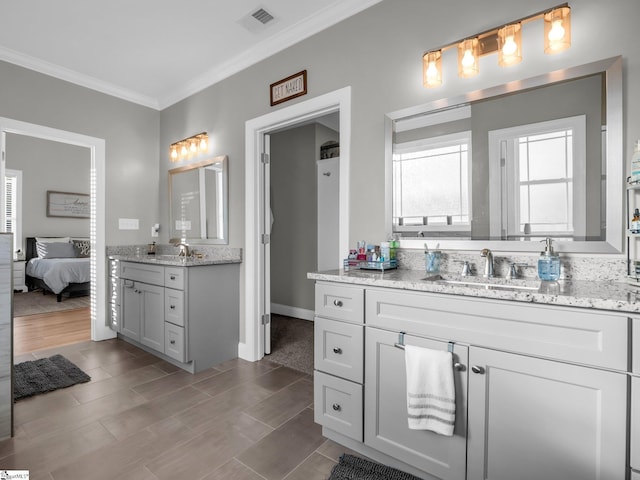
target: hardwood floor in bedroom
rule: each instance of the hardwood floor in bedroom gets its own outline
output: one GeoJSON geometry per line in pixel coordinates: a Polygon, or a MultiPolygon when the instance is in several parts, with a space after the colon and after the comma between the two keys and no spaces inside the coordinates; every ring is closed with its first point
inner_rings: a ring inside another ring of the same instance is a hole
{"type": "Polygon", "coordinates": [[[89,307],[79,309],[48,313],[23,316],[14,318],[14,356],[45,349],[50,349],[54,347],[87,341],[91,339],[91,324],[89,307]]]}
{"type": "MultiPolygon", "coordinates": [[[[90,382],[18,401],[14,407],[16,437],[0,442],[0,469],[29,469],[31,480],[116,479],[157,479],[312,480],[326,479],[342,453],[348,450],[323,437],[320,426],[313,422],[313,376],[264,360],[252,362],[237,359],[228,361],[194,375],[185,372],[121,340],[114,339],[100,342],[85,342],[30,354],[32,359],[61,353],[91,376],[90,382]]],[[[27,360],[26,354],[15,361],[27,360]]]]}

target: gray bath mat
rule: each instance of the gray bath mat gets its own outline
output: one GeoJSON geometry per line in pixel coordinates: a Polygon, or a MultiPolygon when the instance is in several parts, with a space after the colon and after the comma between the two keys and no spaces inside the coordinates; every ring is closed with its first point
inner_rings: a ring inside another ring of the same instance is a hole
{"type": "Polygon", "coordinates": [[[15,400],[71,386],[78,383],[89,382],[92,378],[74,364],[63,356],[58,354],[51,357],[36,360],[23,362],[14,366],[14,400],[15,400]]]}
{"type": "Polygon", "coordinates": [[[343,454],[339,459],[339,463],[334,467],[328,480],[421,480],[417,477],[393,468],[376,463],[348,454],[343,454]]]}

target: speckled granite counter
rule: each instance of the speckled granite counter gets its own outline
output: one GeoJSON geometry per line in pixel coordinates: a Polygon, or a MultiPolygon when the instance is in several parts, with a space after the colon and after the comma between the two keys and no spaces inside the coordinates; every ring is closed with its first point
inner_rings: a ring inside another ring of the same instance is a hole
{"type": "Polygon", "coordinates": [[[176,255],[109,255],[108,259],[114,259],[124,261],[172,266],[183,266],[188,267],[221,264],[242,263],[242,258],[239,249],[222,249],[219,254],[209,254],[203,258],[189,257],[180,257],[176,255]]]}
{"type": "Polygon", "coordinates": [[[341,270],[308,273],[307,278],[320,281],[327,281],[366,286],[394,288],[398,289],[487,298],[523,302],[627,312],[640,312],[640,288],[623,283],[576,280],[552,282],[545,282],[529,280],[509,280],[502,278],[486,279],[482,277],[463,277],[447,275],[446,280],[465,283],[455,284],[424,280],[428,276],[424,271],[399,269],[382,272],[359,270],[345,272],[341,270]],[[516,288],[509,288],[509,284],[516,288]],[[478,283],[472,286],[471,282],[478,283]]]}

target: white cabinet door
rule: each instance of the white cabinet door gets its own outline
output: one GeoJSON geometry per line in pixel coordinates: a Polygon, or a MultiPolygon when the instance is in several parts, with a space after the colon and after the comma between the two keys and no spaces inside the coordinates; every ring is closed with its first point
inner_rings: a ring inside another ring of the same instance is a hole
{"type": "Polygon", "coordinates": [[[141,303],[141,337],[140,342],[144,345],[148,346],[160,352],[164,352],[165,344],[164,337],[165,333],[164,318],[164,288],[160,286],[136,283],[139,293],[142,298],[141,303]]]}
{"type": "Polygon", "coordinates": [[[623,374],[474,347],[469,352],[468,469],[467,480],[540,480],[624,479],[626,467],[626,378],[623,374]]]}
{"type": "MultiPolygon", "coordinates": [[[[398,333],[367,327],[365,334],[365,444],[441,479],[465,479],[467,423],[467,369],[455,372],[456,404],[456,421],[453,437],[446,437],[430,431],[409,429],[407,415],[405,358],[403,350],[394,346],[398,339],[398,333]]],[[[405,344],[434,349],[447,350],[449,343],[405,334],[404,339],[405,344]]],[[[466,366],[468,355],[467,346],[454,345],[454,360],[466,366]]]]}
{"type": "Polygon", "coordinates": [[[135,282],[131,280],[122,280],[122,299],[120,307],[121,309],[121,333],[131,339],[136,341],[140,341],[141,311],[141,299],[135,282]]]}
{"type": "Polygon", "coordinates": [[[631,459],[631,467],[639,471],[640,471],[640,377],[634,376],[631,380],[631,459]]]}

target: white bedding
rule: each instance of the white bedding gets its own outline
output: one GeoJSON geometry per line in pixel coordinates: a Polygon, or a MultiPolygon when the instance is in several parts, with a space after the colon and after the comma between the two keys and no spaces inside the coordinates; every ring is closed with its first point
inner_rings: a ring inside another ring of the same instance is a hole
{"type": "Polygon", "coordinates": [[[26,274],[43,280],[54,294],[58,294],[71,283],[82,283],[90,281],[90,258],[55,258],[49,259],[33,258],[26,264],[26,274]]]}

